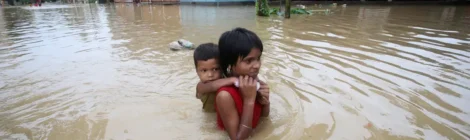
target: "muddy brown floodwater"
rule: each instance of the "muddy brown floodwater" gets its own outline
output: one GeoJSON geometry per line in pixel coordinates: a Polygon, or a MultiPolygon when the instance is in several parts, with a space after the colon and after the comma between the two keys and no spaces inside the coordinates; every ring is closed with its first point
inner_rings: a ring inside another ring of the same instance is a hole
{"type": "Polygon", "coordinates": [[[238,27],[244,27],[256,32],[264,42],[265,48],[262,59],[263,63],[260,77],[268,82],[271,88],[271,115],[260,124],[252,138],[257,139],[424,139],[470,139],[470,6],[353,6],[332,8],[330,13],[316,13],[312,15],[294,15],[288,21],[277,16],[256,18],[253,6],[206,6],[176,5],[172,6],[119,4],[103,5],[56,5],[46,4],[42,7],[0,7],[0,139],[55,139],[59,140],[88,139],[138,140],[145,139],[227,139],[226,133],[216,129],[215,113],[202,113],[200,101],[195,98],[195,86],[198,81],[192,58],[192,51],[170,51],[166,44],[183,37],[197,44],[217,41],[222,32],[238,27]]]}

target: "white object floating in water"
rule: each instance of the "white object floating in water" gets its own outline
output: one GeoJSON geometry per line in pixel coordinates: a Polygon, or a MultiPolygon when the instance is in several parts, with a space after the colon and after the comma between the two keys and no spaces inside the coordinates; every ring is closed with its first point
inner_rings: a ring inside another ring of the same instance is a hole
{"type": "MultiPolygon", "coordinates": [[[[260,83],[258,82],[257,81],[256,90],[258,91],[260,87],[260,83]]],[[[237,87],[239,87],[239,82],[237,81],[233,84],[237,87]]]]}
{"type": "Polygon", "coordinates": [[[194,44],[189,41],[183,39],[179,39],[179,40],[171,42],[169,45],[169,48],[173,50],[189,49],[194,49],[194,44]]]}
{"type": "Polygon", "coordinates": [[[344,4],[343,3],[342,7],[346,7],[348,5],[344,4]]]}
{"type": "Polygon", "coordinates": [[[180,44],[185,48],[190,49],[194,49],[194,44],[187,40],[181,39],[177,41],[180,43],[178,44],[180,44]]]}
{"type": "Polygon", "coordinates": [[[296,5],[298,8],[305,9],[306,6],[304,5],[296,5]]]}
{"type": "Polygon", "coordinates": [[[174,41],[169,44],[169,48],[173,50],[178,50],[182,49],[182,46],[176,41],[174,41]]]}

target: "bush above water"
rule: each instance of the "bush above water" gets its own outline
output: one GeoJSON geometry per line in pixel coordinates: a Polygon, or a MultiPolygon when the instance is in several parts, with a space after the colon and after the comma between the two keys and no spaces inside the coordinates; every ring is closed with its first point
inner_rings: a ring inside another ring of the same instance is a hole
{"type": "MultiPolygon", "coordinates": [[[[313,12],[313,10],[309,10],[298,8],[293,8],[290,10],[291,14],[312,14],[313,12]]],[[[280,8],[271,8],[269,11],[270,16],[272,14],[277,14],[282,15],[280,8]]]]}

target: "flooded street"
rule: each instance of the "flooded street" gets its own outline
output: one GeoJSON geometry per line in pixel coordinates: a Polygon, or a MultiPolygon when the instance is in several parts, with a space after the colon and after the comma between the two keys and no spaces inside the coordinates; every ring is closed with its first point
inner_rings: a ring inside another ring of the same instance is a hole
{"type": "Polygon", "coordinates": [[[470,139],[470,6],[354,6],[331,8],[331,13],[316,13],[312,15],[294,15],[287,20],[277,16],[257,17],[253,6],[210,6],[176,5],[171,6],[119,4],[103,5],[56,5],[46,4],[41,7],[0,7],[0,139],[55,139],[59,140],[106,139],[120,140],[163,139],[228,139],[224,131],[217,130],[215,113],[203,113],[200,101],[195,98],[195,86],[199,80],[195,71],[191,50],[170,51],[167,44],[182,37],[197,44],[208,42],[216,42],[222,33],[235,27],[244,27],[257,33],[265,44],[260,77],[269,83],[271,90],[271,113],[269,118],[262,121],[252,139],[352,139],[470,139]]]}

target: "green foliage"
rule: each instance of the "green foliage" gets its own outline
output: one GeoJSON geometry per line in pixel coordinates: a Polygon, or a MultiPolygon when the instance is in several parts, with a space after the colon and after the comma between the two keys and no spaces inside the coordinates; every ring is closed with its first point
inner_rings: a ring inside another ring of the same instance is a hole
{"type": "MultiPolygon", "coordinates": [[[[265,11],[264,12],[264,8],[262,6],[261,13],[262,15],[259,16],[267,16],[277,14],[282,14],[280,8],[270,8],[268,7],[269,10],[265,11]]],[[[293,8],[289,11],[291,11],[291,14],[313,14],[314,10],[309,10],[298,8],[293,8]]],[[[258,12],[258,3],[256,3],[256,9],[258,12]]],[[[325,10],[320,10],[323,11],[325,10]]],[[[266,6],[267,8],[267,5],[266,6]]]]}
{"type": "Polygon", "coordinates": [[[258,16],[268,16],[270,15],[270,11],[271,9],[269,8],[268,1],[266,0],[257,0],[255,5],[258,16]]]}
{"type": "MultiPolygon", "coordinates": [[[[291,14],[312,14],[313,12],[313,10],[307,10],[298,8],[294,8],[290,10],[291,12],[291,14]]],[[[270,15],[275,14],[277,14],[281,12],[280,9],[281,8],[271,8],[269,11],[269,13],[270,15]]]]}
{"type": "Polygon", "coordinates": [[[269,11],[270,16],[272,14],[278,14],[276,13],[280,12],[280,8],[271,8],[269,11]]]}
{"type": "Polygon", "coordinates": [[[299,8],[294,8],[292,9],[291,10],[291,14],[312,14],[312,10],[308,10],[299,8]]]}

